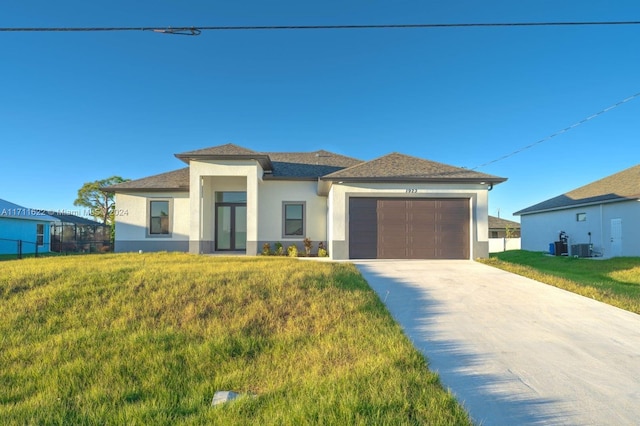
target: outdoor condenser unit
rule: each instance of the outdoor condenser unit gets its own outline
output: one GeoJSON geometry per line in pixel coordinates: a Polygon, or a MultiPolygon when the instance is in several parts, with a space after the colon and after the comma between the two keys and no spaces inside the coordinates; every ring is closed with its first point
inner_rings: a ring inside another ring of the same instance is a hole
{"type": "Polygon", "coordinates": [[[575,244],[571,245],[571,254],[572,256],[583,257],[591,257],[591,252],[592,252],[591,248],[591,244],[575,244]]]}

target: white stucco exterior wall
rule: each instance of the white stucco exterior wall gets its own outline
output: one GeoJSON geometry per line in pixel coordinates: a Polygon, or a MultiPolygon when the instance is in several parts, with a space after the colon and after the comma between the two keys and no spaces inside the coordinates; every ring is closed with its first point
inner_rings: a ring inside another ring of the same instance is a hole
{"type": "Polygon", "coordinates": [[[256,160],[218,160],[196,161],[191,160],[190,165],[190,190],[191,194],[190,207],[190,229],[189,233],[190,243],[189,251],[194,253],[213,252],[213,241],[212,232],[208,225],[214,221],[213,207],[215,200],[212,195],[216,191],[230,190],[232,189],[216,189],[211,186],[212,181],[206,181],[207,177],[243,177],[245,181],[245,189],[240,189],[234,182],[233,190],[243,190],[247,192],[247,254],[253,254],[257,253],[258,229],[258,182],[262,180],[263,171],[256,160]]]}
{"type": "Polygon", "coordinates": [[[175,250],[182,251],[187,245],[189,238],[189,231],[190,201],[188,192],[160,192],[144,193],[133,192],[129,193],[116,193],[115,200],[118,212],[116,219],[116,251],[142,251],[175,250]],[[149,237],[148,233],[149,219],[149,204],[150,200],[170,200],[170,232],[168,236],[160,235],[149,237]]]}
{"type": "MultiPolygon", "coordinates": [[[[259,185],[260,203],[258,225],[259,232],[258,237],[259,242],[269,242],[273,248],[273,243],[280,242],[286,247],[288,243],[301,242],[306,236],[313,241],[314,252],[317,248],[317,243],[321,241],[326,243],[327,237],[326,219],[327,215],[327,198],[317,195],[317,182],[311,181],[265,180],[259,185]],[[303,202],[305,206],[305,234],[301,237],[285,237],[283,226],[283,202],[303,202]]],[[[299,249],[303,248],[299,243],[299,249]]]]}
{"type": "Polygon", "coordinates": [[[560,231],[566,232],[569,237],[569,249],[572,244],[592,243],[594,251],[604,257],[612,257],[611,232],[611,220],[620,218],[622,222],[621,256],[640,256],[640,227],[638,223],[640,216],[640,201],[635,200],[570,208],[569,209],[521,215],[521,245],[523,250],[534,251],[548,251],[550,243],[558,241],[560,231]],[[577,221],[577,213],[586,213],[586,221],[577,221]]]}

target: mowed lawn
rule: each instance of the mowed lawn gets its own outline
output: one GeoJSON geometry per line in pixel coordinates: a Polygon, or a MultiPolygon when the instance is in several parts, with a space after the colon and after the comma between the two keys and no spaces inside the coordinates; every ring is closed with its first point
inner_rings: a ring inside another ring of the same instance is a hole
{"type": "Polygon", "coordinates": [[[471,424],[467,415],[451,394],[442,388],[436,375],[428,371],[425,359],[416,351],[353,265],[342,263],[316,262],[285,258],[215,257],[162,253],[91,255],[17,260],[0,262],[0,424],[115,424],[140,425],[187,424],[336,425],[471,424]],[[210,406],[216,390],[230,390],[250,395],[221,406],[210,406]]]}
{"type": "Polygon", "coordinates": [[[483,263],[493,266],[549,284],[635,313],[640,314],[640,257],[623,257],[607,259],[589,258],[576,258],[564,256],[550,256],[542,252],[533,252],[521,250],[514,250],[501,253],[492,254],[490,259],[482,260],[483,263]]]}

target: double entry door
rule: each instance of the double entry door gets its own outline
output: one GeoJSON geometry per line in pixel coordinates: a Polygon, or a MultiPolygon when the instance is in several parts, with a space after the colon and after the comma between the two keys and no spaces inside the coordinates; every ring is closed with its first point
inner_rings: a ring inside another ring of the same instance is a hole
{"type": "Polygon", "coordinates": [[[246,250],[246,243],[247,215],[246,204],[242,203],[216,203],[216,223],[215,232],[216,250],[246,250]]]}

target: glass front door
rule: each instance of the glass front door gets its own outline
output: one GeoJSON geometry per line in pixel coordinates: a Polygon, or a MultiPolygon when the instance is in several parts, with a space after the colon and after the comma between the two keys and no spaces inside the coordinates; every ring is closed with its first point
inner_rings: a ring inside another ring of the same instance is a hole
{"type": "Polygon", "coordinates": [[[242,204],[216,204],[216,250],[246,250],[246,224],[247,220],[246,209],[246,205],[242,204]]]}

